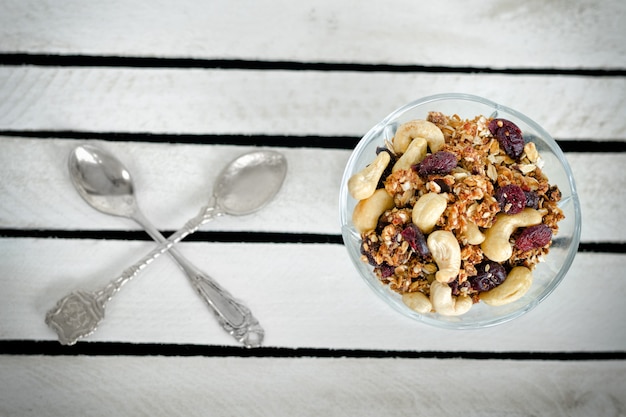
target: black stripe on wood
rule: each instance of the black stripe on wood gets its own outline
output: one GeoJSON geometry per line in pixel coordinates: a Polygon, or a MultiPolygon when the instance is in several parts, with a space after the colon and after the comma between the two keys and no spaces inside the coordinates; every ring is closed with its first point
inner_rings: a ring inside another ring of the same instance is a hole
{"type": "Polygon", "coordinates": [[[606,77],[621,77],[626,75],[626,69],[584,68],[499,68],[462,66],[456,67],[450,66],[404,64],[385,64],[334,62],[307,62],[279,60],[275,61],[248,60],[242,59],[219,59],[143,57],[41,54],[19,53],[2,53],[0,57],[0,65],[62,66],[71,67],[120,67],[143,68],[200,68],[204,69],[269,70],[343,72],[382,72],[405,73],[443,73],[537,75],[556,75],[606,77]]]}
{"type": "Polygon", "coordinates": [[[0,355],[85,356],[152,356],[185,357],[197,356],[204,357],[246,357],[279,358],[390,358],[419,359],[431,358],[444,359],[507,360],[530,361],[544,360],[553,361],[597,361],[626,360],[626,351],[566,351],[531,352],[523,351],[488,352],[482,351],[414,351],[392,350],[337,349],[315,348],[291,348],[269,347],[248,348],[235,346],[176,344],[125,343],[115,342],[93,342],[83,341],[71,346],[64,346],[55,341],[9,340],[2,340],[0,344],[0,355]]]}
{"type": "MultiPolygon", "coordinates": [[[[280,232],[206,231],[198,231],[184,240],[188,242],[250,243],[299,244],[343,244],[342,236],[337,234],[291,233],[280,232]]],[[[98,230],[61,230],[21,229],[0,229],[0,238],[83,239],[106,240],[129,240],[150,241],[151,239],[144,231],[98,230]]],[[[626,242],[580,242],[578,252],[599,253],[615,253],[619,254],[626,253],[626,242]]],[[[168,236],[173,231],[163,231],[164,236],[168,236]]]]}
{"type": "MultiPolygon", "coordinates": [[[[294,135],[232,134],[171,134],[139,132],[106,132],[27,130],[0,130],[0,136],[5,136],[46,139],[72,139],[85,141],[92,140],[98,140],[116,142],[137,142],[218,145],[301,148],[339,149],[348,150],[353,149],[361,138],[354,136],[330,136],[310,135],[298,136],[294,135]]],[[[556,139],[563,152],[608,153],[626,152],[626,141],[614,139],[604,141],[585,139],[556,139]]]]}

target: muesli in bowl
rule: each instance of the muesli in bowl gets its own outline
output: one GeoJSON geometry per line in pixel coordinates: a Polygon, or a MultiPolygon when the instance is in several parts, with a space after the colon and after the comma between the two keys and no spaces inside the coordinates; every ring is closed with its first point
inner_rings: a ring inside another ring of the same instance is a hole
{"type": "Polygon", "coordinates": [[[346,167],[340,193],[342,233],[351,258],[366,281],[383,299],[408,316],[433,324],[456,328],[482,327],[507,321],[531,309],[554,290],[567,271],[577,250],[580,233],[580,208],[569,166],[557,143],[540,127],[519,113],[479,97],[464,95],[439,95],[416,101],[396,111],[368,132],[357,146],[346,167]]]}

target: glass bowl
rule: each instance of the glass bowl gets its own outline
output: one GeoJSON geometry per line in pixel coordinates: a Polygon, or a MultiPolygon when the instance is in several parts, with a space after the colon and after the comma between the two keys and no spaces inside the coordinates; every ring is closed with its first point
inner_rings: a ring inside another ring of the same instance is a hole
{"type": "Polygon", "coordinates": [[[578,250],[581,228],[581,210],[571,169],[562,151],[552,137],[540,126],[521,113],[478,96],[463,94],[440,94],[416,100],[394,111],[363,136],[349,158],[341,183],[339,201],[342,236],[349,255],[358,272],[368,286],[386,303],[404,315],[421,322],[443,328],[458,329],[482,328],[503,323],[520,316],[534,308],[556,288],[568,271],[578,250]],[[376,155],[376,148],[385,145],[385,141],[391,142],[397,127],[401,124],[414,119],[426,119],[429,111],[436,111],[448,115],[458,114],[462,119],[471,119],[479,115],[502,118],[513,121],[522,131],[526,142],[533,141],[545,163],[542,169],[551,184],[558,186],[563,196],[559,204],[565,216],[559,223],[559,230],[544,261],[538,264],[533,272],[533,282],[529,291],[520,299],[510,304],[494,307],[481,302],[473,305],[469,312],[459,316],[445,316],[435,313],[419,314],[405,305],[399,294],[380,282],[373,272],[373,267],[362,261],[360,251],[361,237],[352,224],[352,214],[357,201],[348,193],[347,180],[373,161],[376,155]]]}

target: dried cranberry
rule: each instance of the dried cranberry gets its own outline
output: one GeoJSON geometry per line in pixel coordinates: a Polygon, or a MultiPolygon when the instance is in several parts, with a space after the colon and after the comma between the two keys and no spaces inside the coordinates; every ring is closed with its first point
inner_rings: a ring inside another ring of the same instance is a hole
{"type": "Polygon", "coordinates": [[[520,128],[511,121],[504,119],[494,119],[489,123],[488,127],[490,131],[496,138],[507,155],[516,160],[519,159],[523,152],[524,148],[524,139],[520,128]]]}
{"type": "Polygon", "coordinates": [[[515,242],[516,249],[525,252],[535,248],[538,248],[546,246],[552,238],[552,232],[551,228],[544,224],[538,224],[540,225],[531,226],[524,229],[515,242]]]}
{"type": "Polygon", "coordinates": [[[526,206],[527,200],[526,195],[522,189],[522,188],[514,184],[510,184],[505,186],[501,187],[496,190],[495,197],[499,204],[502,211],[507,214],[516,214],[522,211],[526,206]]]}
{"type": "Polygon", "coordinates": [[[401,231],[401,235],[403,239],[407,241],[413,250],[419,254],[423,257],[426,257],[430,254],[425,237],[419,228],[415,224],[411,223],[401,231]]]}
{"type": "Polygon", "coordinates": [[[471,285],[469,281],[465,281],[461,284],[460,285],[458,279],[456,279],[448,283],[448,285],[451,288],[453,297],[454,296],[458,296],[462,293],[462,289],[469,289],[471,285]]]}
{"type": "Polygon", "coordinates": [[[455,154],[445,151],[438,151],[438,152],[428,155],[418,164],[416,164],[416,170],[420,176],[426,177],[426,176],[435,174],[438,175],[446,175],[452,171],[457,165],[457,159],[455,154]]]}
{"type": "Polygon", "coordinates": [[[385,263],[383,263],[379,268],[381,275],[382,278],[387,278],[391,276],[395,273],[395,268],[385,263]]]}
{"type": "Polygon", "coordinates": [[[532,191],[524,191],[526,198],[526,207],[537,209],[539,205],[539,196],[536,192],[532,191]]]}
{"type": "Polygon", "coordinates": [[[472,288],[476,291],[481,292],[490,290],[501,284],[506,278],[506,270],[501,264],[491,261],[486,261],[476,266],[477,274],[468,278],[472,288]]]}

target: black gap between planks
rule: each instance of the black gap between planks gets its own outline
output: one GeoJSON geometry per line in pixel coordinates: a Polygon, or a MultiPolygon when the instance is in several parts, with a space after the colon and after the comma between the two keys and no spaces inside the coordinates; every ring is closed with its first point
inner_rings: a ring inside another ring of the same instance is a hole
{"type": "Polygon", "coordinates": [[[112,342],[95,342],[83,341],[71,346],[65,346],[55,341],[15,340],[1,340],[0,345],[0,355],[18,355],[23,356],[32,355],[55,356],[140,356],[195,357],[247,357],[270,358],[362,358],[385,359],[391,358],[410,359],[453,359],[534,361],[538,360],[559,361],[599,361],[626,360],[626,351],[557,351],[537,352],[515,351],[494,352],[476,351],[414,351],[392,350],[347,349],[266,347],[248,348],[237,346],[203,345],[112,342]]]}
{"type": "Polygon", "coordinates": [[[311,62],[276,60],[214,59],[163,57],[144,57],[62,54],[2,53],[0,57],[0,65],[56,66],[73,67],[111,67],[156,68],[240,70],[263,70],[341,72],[380,72],[403,73],[445,73],[484,74],[541,75],[608,77],[621,77],[626,75],[626,69],[620,68],[609,69],[605,68],[494,68],[486,67],[403,64],[362,63],[354,62],[311,62]]]}
{"type": "MultiPolygon", "coordinates": [[[[133,142],[187,144],[244,146],[333,149],[350,150],[354,148],[361,138],[353,136],[288,135],[234,134],[230,135],[196,134],[173,134],[138,132],[108,132],[33,130],[0,130],[0,136],[7,136],[46,139],[72,139],[84,141],[93,140],[99,140],[115,142],[133,142]]],[[[588,139],[555,139],[564,153],[611,153],[626,152],[626,140],[612,139],[603,141],[588,139]]]]}
{"type": "MultiPolygon", "coordinates": [[[[233,232],[215,231],[198,231],[185,239],[185,242],[209,242],[232,243],[246,243],[250,244],[261,243],[284,244],[332,244],[343,245],[342,235],[330,234],[296,233],[232,231],[233,232]]],[[[150,241],[151,239],[144,231],[102,230],[54,230],[32,229],[0,229],[0,238],[31,238],[54,239],[83,239],[106,240],[131,240],[150,241]]],[[[626,253],[626,242],[580,242],[578,252],[597,253],[612,253],[621,254],[626,253]]],[[[164,236],[169,236],[173,231],[163,231],[164,236]]]]}

